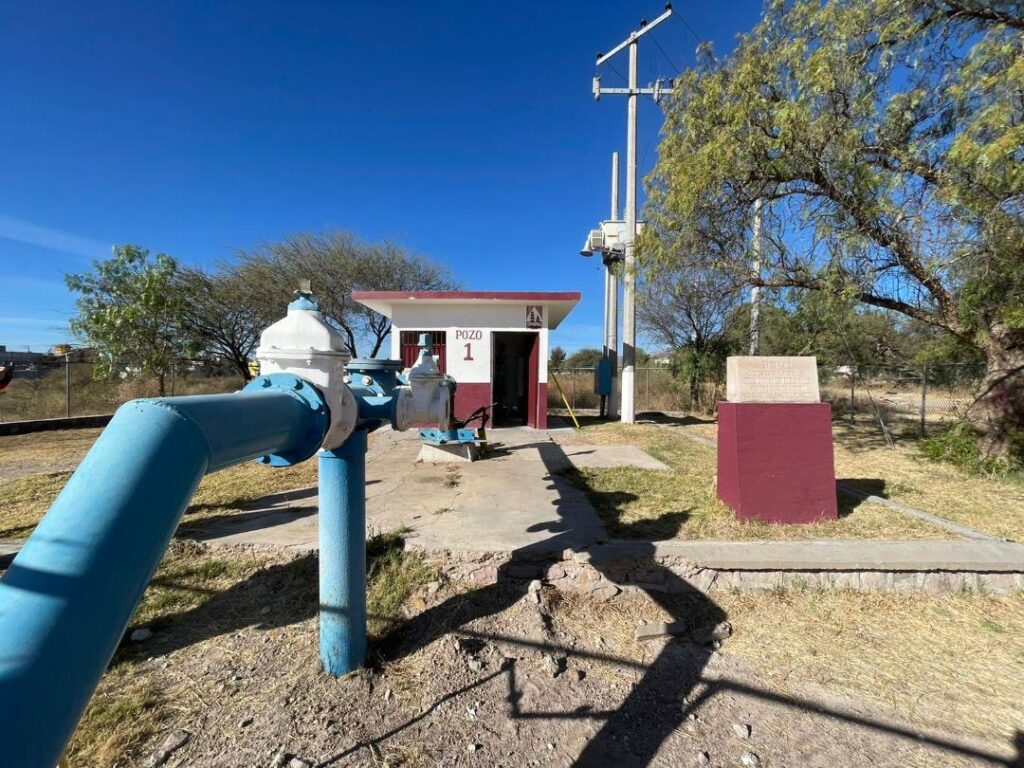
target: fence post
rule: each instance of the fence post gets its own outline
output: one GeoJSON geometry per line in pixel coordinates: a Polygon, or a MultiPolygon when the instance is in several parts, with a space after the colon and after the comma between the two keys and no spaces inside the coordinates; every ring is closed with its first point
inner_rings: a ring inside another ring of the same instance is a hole
{"type": "Polygon", "coordinates": [[[71,405],[70,382],[70,362],[69,357],[66,353],[65,358],[65,418],[71,418],[71,405]]]}
{"type": "Polygon", "coordinates": [[[849,418],[851,427],[855,424],[855,392],[856,368],[851,367],[850,384],[850,405],[849,418]]]}
{"type": "Polygon", "coordinates": [[[645,402],[645,411],[650,411],[650,367],[648,366],[645,370],[646,389],[645,402]]]}
{"type": "Polygon", "coordinates": [[[928,382],[927,373],[927,365],[922,366],[921,381],[920,412],[920,431],[922,437],[926,434],[926,402],[928,382]]]}
{"type": "Polygon", "coordinates": [[[572,375],[571,380],[572,384],[571,391],[572,407],[573,411],[577,411],[576,402],[576,376],[577,370],[572,368],[572,375]]]}

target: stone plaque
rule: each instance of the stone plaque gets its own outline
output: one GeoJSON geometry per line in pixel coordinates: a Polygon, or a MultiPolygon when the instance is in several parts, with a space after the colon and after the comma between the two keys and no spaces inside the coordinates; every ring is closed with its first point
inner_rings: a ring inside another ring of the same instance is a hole
{"type": "Polygon", "coordinates": [[[750,356],[727,357],[727,378],[726,399],[730,402],[773,403],[820,403],[816,358],[812,356],[772,357],[750,356]]]}

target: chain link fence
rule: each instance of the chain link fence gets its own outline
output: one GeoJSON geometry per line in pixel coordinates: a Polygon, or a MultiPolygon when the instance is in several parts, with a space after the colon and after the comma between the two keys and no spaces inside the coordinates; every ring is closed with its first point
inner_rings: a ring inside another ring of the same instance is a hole
{"type": "MultiPolygon", "coordinates": [[[[819,380],[822,399],[831,403],[835,420],[845,419],[850,425],[879,428],[884,431],[925,434],[946,424],[963,419],[973,401],[984,372],[984,364],[940,364],[923,366],[867,366],[840,365],[833,368],[819,367],[819,380]]],[[[724,369],[716,379],[692,383],[676,377],[670,367],[637,367],[635,375],[636,411],[712,412],[716,402],[725,398],[724,369]]],[[[594,369],[590,368],[550,369],[548,392],[549,409],[565,409],[561,394],[575,412],[598,413],[599,397],[594,392],[594,369]]],[[[621,385],[621,371],[617,383],[621,385]]]]}
{"type": "MultiPolygon", "coordinates": [[[[93,362],[56,359],[15,366],[14,378],[0,393],[0,422],[110,414],[120,405],[134,398],[159,396],[159,383],[155,377],[129,376],[114,378],[96,378],[93,362]]],[[[165,378],[164,387],[166,395],[204,394],[235,391],[242,386],[242,377],[222,367],[184,361],[173,367],[170,375],[165,378]]]]}

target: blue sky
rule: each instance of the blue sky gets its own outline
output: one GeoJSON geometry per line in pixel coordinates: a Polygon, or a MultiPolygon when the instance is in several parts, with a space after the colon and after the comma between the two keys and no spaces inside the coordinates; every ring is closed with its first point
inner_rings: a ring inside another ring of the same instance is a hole
{"type": "MultiPolygon", "coordinates": [[[[608,214],[610,153],[625,150],[625,98],[608,96],[595,104],[590,92],[594,55],[623,39],[641,18],[659,15],[661,2],[594,2],[187,3],[32,2],[8,4],[0,30],[0,270],[0,345],[41,350],[67,339],[66,322],[73,313],[73,299],[63,288],[63,274],[85,270],[116,243],[134,242],[187,263],[212,264],[244,248],[300,231],[345,228],[369,239],[387,238],[447,264],[466,288],[500,290],[580,290],[584,299],[551,340],[569,350],[600,344],[602,282],[599,265],[577,255],[585,232],[608,214]]],[[[668,20],[649,38],[640,45],[641,83],[693,64],[696,40],[684,22],[723,53],[758,20],[760,0],[675,5],[682,17],[668,20]]],[[[645,174],[655,163],[661,111],[647,100],[640,109],[639,158],[645,174]]],[[[626,55],[603,67],[604,85],[625,85],[626,55]]]]}

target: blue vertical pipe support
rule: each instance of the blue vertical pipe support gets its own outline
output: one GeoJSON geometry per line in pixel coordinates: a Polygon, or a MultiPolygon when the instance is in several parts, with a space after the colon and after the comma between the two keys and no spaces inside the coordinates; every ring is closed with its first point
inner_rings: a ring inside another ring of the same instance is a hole
{"type": "Polygon", "coordinates": [[[277,374],[256,380],[240,393],[132,401],[119,409],[0,581],[0,741],[3,765],[52,768],[57,763],[110,659],[203,474],[261,456],[276,464],[305,460],[315,453],[326,433],[330,418],[321,394],[296,376],[277,374]]]}
{"type": "Polygon", "coordinates": [[[335,677],[349,673],[363,665],[367,652],[365,460],[367,448],[367,431],[358,428],[339,448],[319,453],[319,560],[320,582],[320,647],[322,664],[325,671],[335,677]]]}

